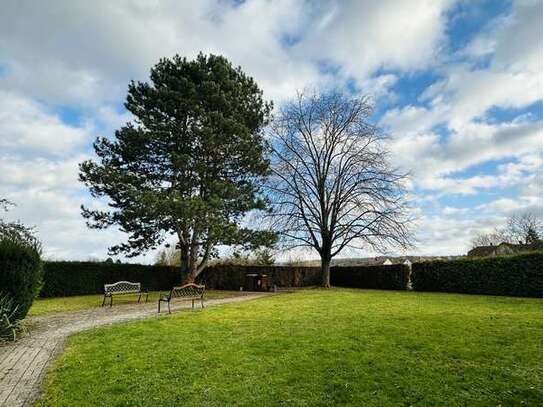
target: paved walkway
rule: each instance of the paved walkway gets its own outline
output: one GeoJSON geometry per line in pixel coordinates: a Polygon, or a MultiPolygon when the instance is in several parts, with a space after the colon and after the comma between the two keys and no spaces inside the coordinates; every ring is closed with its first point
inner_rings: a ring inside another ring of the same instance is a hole
{"type": "MultiPolygon", "coordinates": [[[[64,340],[71,334],[102,325],[112,324],[137,320],[147,318],[157,317],[157,307],[155,302],[146,304],[122,305],[87,310],[39,317],[29,318],[31,326],[27,335],[16,342],[0,346],[0,407],[31,406],[39,395],[41,383],[51,363],[63,348],[64,340]]],[[[206,307],[255,299],[270,294],[264,293],[248,293],[239,296],[205,301],[206,307]]],[[[190,300],[172,304],[172,312],[184,308],[190,307],[190,300]]]]}

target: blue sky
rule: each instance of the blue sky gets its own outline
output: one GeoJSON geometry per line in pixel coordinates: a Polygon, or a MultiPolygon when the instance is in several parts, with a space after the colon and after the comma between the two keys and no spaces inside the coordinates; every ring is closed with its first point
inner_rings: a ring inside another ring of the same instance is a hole
{"type": "MultiPolygon", "coordinates": [[[[119,230],[88,231],[78,209],[81,204],[99,207],[105,204],[91,199],[77,179],[77,163],[92,156],[92,141],[99,135],[112,136],[115,129],[132,118],[122,107],[129,80],[146,80],[150,68],[160,57],[178,54],[193,58],[199,51],[223,54],[254,77],[276,106],[295,95],[296,91],[310,87],[341,87],[356,94],[370,95],[375,103],[374,121],[390,135],[389,146],[395,164],[412,172],[408,190],[413,203],[418,243],[413,254],[465,254],[473,235],[502,225],[509,214],[530,211],[543,216],[543,24],[543,0],[495,1],[416,0],[404,1],[245,1],[204,0],[199,2],[155,1],[38,2],[6,0],[0,18],[0,195],[18,203],[8,216],[36,226],[49,258],[82,259],[107,257],[107,247],[125,238],[119,230]]],[[[136,260],[149,263],[156,254],[151,253],[136,260]]],[[[363,250],[356,255],[371,254],[363,250]]]]}

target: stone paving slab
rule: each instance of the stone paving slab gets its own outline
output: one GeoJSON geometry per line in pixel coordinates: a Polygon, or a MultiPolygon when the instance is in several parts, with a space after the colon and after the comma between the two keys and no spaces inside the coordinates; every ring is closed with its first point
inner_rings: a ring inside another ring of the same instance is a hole
{"type": "MultiPolygon", "coordinates": [[[[80,311],[28,318],[31,327],[26,335],[17,341],[0,345],[0,407],[8,407],[31,406],[39,396],[42,381],[51,363],[62,350],[66,337],[74,333],[100,326],[138,320],[148,318],[158,317],[157,306],[155,302],[144,304],[121,305],[110,307],[103,307],[80,311]]],[[[270,295],[269,293],[245,293],[238,296],[221,299],[208,300],[204,303],[207,307],[250,300],[270,295]]],[[[172,313],[177,310],[191,308],[190,301],[172,303],[172,313]]],[[[161,316],[168,315],[163,312],[161,316]]]]}

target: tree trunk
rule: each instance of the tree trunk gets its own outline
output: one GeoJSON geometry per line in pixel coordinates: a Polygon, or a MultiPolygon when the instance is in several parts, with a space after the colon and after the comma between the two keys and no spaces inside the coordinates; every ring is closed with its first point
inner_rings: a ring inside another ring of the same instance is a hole
{"type": "Polygon", "coordinates": [[[320,253],[321,257],[321,265],[322,287],[327,288],[331,287],[330,281],[330,277],[331,253],[332,244],[329,231],[323,230],[321,232],[322,240],[322,244],[320,253]]]}
{"type": "Polygon", "coordinates": [[[196,268],[193,268],[195,269],[189,271],[184,279],[183,284],[195,283],[196,278],[198,275],[196,268]]]}
{"type": "Polygon", "coordinates": [[[329,257],[321,257],[321,265],[322,287],[329,288],[331,287],[330,280],[330,267],[331,261],[329,257]]]}
{"type": "Polygon", "coordinates": [[[183,284],[195,283],[196,279],[205,268],[207,264],[212,246],[212,245],[208,240],[204,247],[205,250],[199,262],[198,260],[198,254],[200,246],[195,239],[195,231],[192,236],[193,241],[190,245],[186,245],[186,249],[185,253],[181,255],[181,265],[182,269],[181,271],[184,277],[183,284]]]}
{"type": "Polygon", "coordinates": [[[189,250],[188,245],[180,245],[180,268],[181,268],[180,272],[182,280],[184,283],[186,281],[188,276],[189,276],[190,270],[190,261],[189,250]]]}
{"type": "Polygon", "coordinates": [[[207,264],[207,256],[204,256],[199,263],[195,258],[191,259],[189,255],[188,268],[184,279],[183,284],[195,283],[196,279],[205,268],[207,264]]]}

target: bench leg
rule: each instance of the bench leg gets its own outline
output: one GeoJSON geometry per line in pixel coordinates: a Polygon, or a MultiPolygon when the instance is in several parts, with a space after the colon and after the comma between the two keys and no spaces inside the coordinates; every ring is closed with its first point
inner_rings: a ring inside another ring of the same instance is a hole
{"type": "Polygon", "coordinates": [[[140,303],[141,297],[142,294],[140,292],[138,299],[138,303],[140,303]]]}
{"type": "Polygon", "coordinates": [[[194,299],[192,299],[192,309],[194,309],[194,299]]]}
{"type": "Polygon", "coordinates": [[[101,306],[103,307],[105,304],[106,299],[106,295],[104,293],[103,301],[101,306]]]}
{"type": "Polygon", "coordinates": [[[168,313],[171,314],[170,303],[170,301],[168,301],[168,313]]]}
{"type": "Polygon", "coordinates": [[[201,301],[201,307],[204,308],[205,308],[204,304],[204,300],[202,296],[201,301]]]}
{"type": "Polygon", "coordinates": [[[161,302],[159,298],[158,305],[158,313],[160,313],[161,302]]]}

